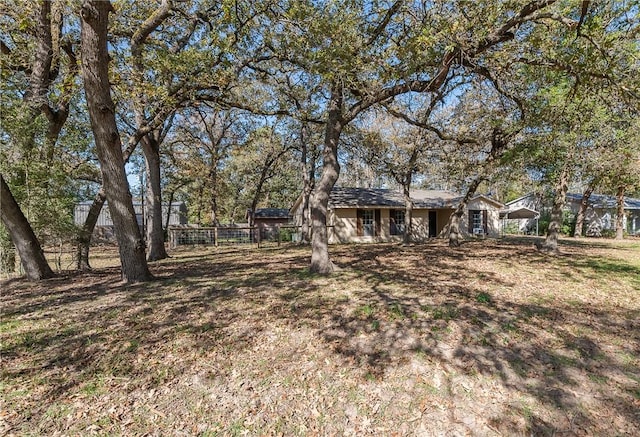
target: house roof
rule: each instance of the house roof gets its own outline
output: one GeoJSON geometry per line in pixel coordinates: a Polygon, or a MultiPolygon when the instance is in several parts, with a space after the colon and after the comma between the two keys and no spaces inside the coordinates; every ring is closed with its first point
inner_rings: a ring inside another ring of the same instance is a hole
{"type": "Polygon", "coordinates": [[[283,218],[285,219],[289,217],[289,209],[273,208],[258,208],[254,214],[254,218],[283,218]]]}
{"type": "MultiPolygon", "coordinates": [[[[334,187],[330,195],[329,204],[330,208],[351,208],[366,207],[389,208],[404,208],[404,199],[403,194],[396,190],[363,188],[341,187],[334,187]]],[[[452,209],[461,201],[463,197],[455,193],[447,191],[431,190],[413,190],[409,193],[413,201],[414,208],[431,209],[452,209]]],[[[500,203],[484,195],[473,196],[473,200],[480,198],[499,207],[504,206],[500,203]]]]}
{"type": "MultiPolygon", "coordinates": [[[[591,194],[589,200],[589,204],[592,208],[599,209],[612,209],[617,207],[617,200],[615,196],[604,195],[600,194],[591,194]]],[[[624,200],[624,209],[640,209],[640,199],[625,197],[624,200]]],[[[568,201],[575,202],[581,202],[583,194],[579,193],[568,193],[566,196],[568,201]]]]}
{"type": "Polygon", "coordinates": [[[517,208],[500,211],[500,218],[515,219],[524,219],[539,218],[539,212],[529,208],[521,207],[522,208],[517,208]]]}
{"type": "MultiPolygon", "coordinates": [[[[599,194],[591,194],[589,200],[589,204],[592,208],[599,209],[613,209],[617,207],[617,200],[615,196],[599,194]]],[[[640,210],[640,199],[625,197],[624,210],[640,210]]],[[[581,203],[583,193],[567,193],[566,198],[567,202],[581,203]]],[[[523,196],[506,203],[505,205],[509,206],[526,198],[534,196],[534,193],[529,193],[523,196]]]]}
{"type": "Polygon", "coordinates": [[[532,198],[535,196],[540,196],[540,194],[539,193],[529,192],[529,193],[505,203],[506,206],[509,206],[516,203],[528,198],[532,198]]]}

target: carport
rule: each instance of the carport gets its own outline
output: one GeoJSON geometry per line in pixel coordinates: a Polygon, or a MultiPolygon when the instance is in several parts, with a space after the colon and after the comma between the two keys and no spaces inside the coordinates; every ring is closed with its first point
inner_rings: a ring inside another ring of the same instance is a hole
{"type": "Polygon", "coordinates": [[[503,220],[502,233],[504,236],[504,231],[507,220],[521,220],[523,219],[530,220],[534,219],[536,226],[536,237],[539,233],[539,212],[529,208],[525,207],[520,207],[515,209],[505,210],[500,211],[500,218],[503,220]]]}

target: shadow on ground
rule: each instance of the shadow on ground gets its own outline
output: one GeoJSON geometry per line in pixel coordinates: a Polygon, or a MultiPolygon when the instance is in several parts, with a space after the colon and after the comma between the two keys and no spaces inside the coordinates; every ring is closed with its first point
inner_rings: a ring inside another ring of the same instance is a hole
{"type": "MultiPolygon", "coordinates": [[[[578,434],[608,429],[603,423],[618,415],[624,427],[640,429],[639,387],[640,327],[638,311],[624,307],[563,298],[554,291],[535,288],[562,282],[533,283],[531,277],[507,273],[521,268],[540,269],[548,278],[571,281],[582,275],[593,280],[604,274],[638,277],[640,270],[636,265],[584,253],[550,257],[535,251],[530,241],[471,243],[454,250],[439,244],[404,248],[393,245],[343,246],[333,248],[333,257],[341,272],[327,279],[307,273],[307,248],[203,251],[197,254],[180,253],[154,267],[155,282],[126,286],[119,284],[117,270],[105,270],[53,279],[37,285],[15,280],[4,285],[2,335],[3,370],[1,379],[10,385],[36,378],[44,388],[24,405],[7,393],[9,405],[16,405],[25,421],[43,414],[47,404],[82,386],[97,374],[138,379],[149,386],[160,386],[188,369],[190,360],[170,358],[182,354],[198,360],[198,351],[217,349],[239,351],[254,347],[262,332],[274,322],[313,329],[325,344],[348,365],[361,367],[363,379],[383,379],[389,369],[417,357],[439,363],[461,374],[487,376],[499,380],[504,387],[531,396],[555,413],[554,421],[527,411],[527,432],[535,435],[578,434]],[[148,366],[149,359],[167,362],[165,366],[148,366]]],[[[494,429],[507,431],[516,426],[509,419],[524,412],[522,405],[513,404],[513,410],[491,418],[494,429]]]]}

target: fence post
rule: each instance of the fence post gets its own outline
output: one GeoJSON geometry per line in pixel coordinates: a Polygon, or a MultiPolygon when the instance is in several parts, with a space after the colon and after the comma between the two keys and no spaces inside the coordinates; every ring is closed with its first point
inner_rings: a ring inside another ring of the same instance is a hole
{"type": "Polygon", "coordinates": [[[276,225],[276,228],[278,236],[277,243],[277,244],[279,248],[281,244],[281,229],[280,225],[276,225]]]}
{"type": "Polygon", "coordinates": [[[218,247],[218,226],[214,227],[214,243],[215,247],[218,247]]]}

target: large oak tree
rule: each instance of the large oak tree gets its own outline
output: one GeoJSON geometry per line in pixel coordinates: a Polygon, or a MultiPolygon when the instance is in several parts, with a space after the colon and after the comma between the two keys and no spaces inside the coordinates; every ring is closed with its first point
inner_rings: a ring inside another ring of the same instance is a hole
{"type": "Polygon", "coordinates": [[[123,280],[127,282],[139,282],[151,279],[145,256],[145,244],[140,232],[136,218],[125,170],[121,142],[115,115],[116,108],[111,97],[111,88],[109,78],[109,56],[107,48],[107,34],[109,13],[113,11],[110,1],[88,0],[82,4],[81,50],[82,70],[86,99],[95,140],[97,153],[101,166],[102,178],[118,242],[123,280]]]}

